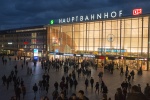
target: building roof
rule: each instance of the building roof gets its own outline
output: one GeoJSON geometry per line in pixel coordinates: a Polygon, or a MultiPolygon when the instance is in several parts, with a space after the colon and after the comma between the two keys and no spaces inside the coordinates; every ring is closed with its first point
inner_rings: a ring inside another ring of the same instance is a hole
{"type": "Polygon", "coordinates": [[[5,34],[3,33],[7,34],[8,32],[8,34],[12,33],[21,32],[33,31],[44,30],[46,29],[44,25],[41,25],[37,26],[33,26],[27,27],[17,28],[4,30],[0,30],[0,34],[5,34]]]}

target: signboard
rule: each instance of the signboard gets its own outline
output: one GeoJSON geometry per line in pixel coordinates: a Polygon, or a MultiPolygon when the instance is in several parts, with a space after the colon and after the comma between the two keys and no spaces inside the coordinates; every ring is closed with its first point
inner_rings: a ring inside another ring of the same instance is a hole
{"type": "MultiPolygon", "coordinates": [[[[145,15],[150,14],[150,0],[116,0],[116,2],[112,0],[91,0],[92,1],[88,0],[89,1],[85,3],[87,4],[81,3],[80,3],[81,7],[83,5],[84,7],[85,5],[88,6],[84,9],[80,8],[82,9],[75,10],[69,13],[62,13],[64,14],[60,17],[55,17],[58,19],[51,19],[48,21],[49,25],[58,24],[74,23],[77,22],[87,22],[103,20],[111,19],[115,19],[123,17],[129,17],[141,15],[145,15]]],[[[71,5],[73,6],[71,7],[76,9],[76,5],[71,5]]]]}
{"type": "Polygon", "coordinates": [[[28,43],[29,42],[24,42],[24,45],[27,45],[28,43]]]}
{"type": "Polygon", "coordinates": [[[76,54],[77,58],[78,57],[82,56],[80,54],[76,54]]]}
{"type": "Polygon", "coordinates": [[[149,14],[150,12],[149,10],[150,6],[147,5],[150,5],[150,1],[148,0],[146,1],[148,2],[141,1],[143,2],[138,2],[136,5],[136,7],[134,6],[135,4],[128,3],[130,4],[128,5],[127,3],[122,5],[122,6],[112,7],[114,6],[110,7],[105,7],[102,9],[103,8],[98,8],[94,10],[87,10],[89,11],[85,10],[86,11],[82,10],[82,12],[73,14],[71,14],[67,17],[65,16],[54,20],[55,19],[51,20],[50,21],[50,25],[57,24],[64,24],[68,23],[83,22],[96,21],[107,19],[105,20],[110,19],[115,19],[123,17],[127,17],[136,16],[140,15],[149,14]]]}
{"type": "Polygon", "coordinates": [[[106,19],[111,18],[122,17],[123,10],[122,12],[122,10],[117,10],[119,11],[114,11],[108,12],[108,11],[101,13],[103,12],[99,12],[95,14],[92,14],[88,15],[90,14],[86,15],[76,16],[65,18],[60,18],[59,20],[59,24],[64,23],[69,23],[78,22],[89,21],[93,20],[106,19]]]}
{"type": "Polygon", "coordinates": [[[116,53],[123,52],[121,53],[126,52],[126,49],[116,49],[104,48],[98,48],[98,52],[112,52],[116,53]]]}
{"type": "Polygon", "coordinates": [[[34,56],[38,56],[38,49],[34,49],[34,56]]]}
{"type": "Polygon", "coordinates": [[[83,57],[93,57],[94,59],[95,55],[90,55],[84,54],[83,57]]]}
{"type": "Polygon", "coordinates": [[[62,55],[67,56],[74,56],[74,54],[63,53],[65,54],[62,55]]]}
{"type": "Polygon", "coordinates": [[[8,44],[12,44],[12,42],[8,42],[8,44]]]}
{"type": "Polygon", "coordinates": [[[133,9],[133,15],[138,15],[142,14],[142,9],[140,8],[136,9],[133,9]]]}
{"type": "Polygon", "coordinates": [[[94,56],[97,58],[95,59],[103,59],[101,60],[105,59],[105,56],[98,55],[94,56]]]}
{"type": "Polygon", "coordinates": [[[38,56],[34,56],[34,60],[38,61],[36,60],[38,60],[38,56]]]}

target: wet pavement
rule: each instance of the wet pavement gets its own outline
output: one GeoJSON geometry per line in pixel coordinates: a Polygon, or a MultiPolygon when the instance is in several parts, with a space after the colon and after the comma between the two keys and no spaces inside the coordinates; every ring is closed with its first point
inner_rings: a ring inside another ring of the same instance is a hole
{"type": "MultiPolygon", "coordinates": [[[[33,69],[33,75],[27,75],[27,66],[24,66],[23,70],[21,67],[22,62],[23,64],[23,60],[15,61],[14,62],[14,58],[11,59],[13,59],[12,61],[8,61],[6,65],[4,65],[3,66],[2,61],[0,56],[0,78],[5,74],[7,77],[10,73],[12,69],[13,70],[15,65],[17,64],[18,66],[18,76],[19,76],[24,79],[24,83],[26,87],[27,92],[24,100],[34,100],[34,93],[32,89],[33,86],[36,82],[38,85],[39,80],[41,80],[43,75],[45,71],[41,68],[41,66],[40,62],[38,62],[36,67],[33,66],[33,62],[29,62],[28,66],[33,69]]],[[[124,81],[125,77],[124,75],[122,76],[119,75],[120,71],[116,69],[115,69],[113,74],[111,74],[106,70],[105,70],[103,79],[108,88],[108,97],[111,97],[112,100],[114,100],[114,96],[117,88],[121,86],[119,85],[124,81]]],[[[98,93],[95,94],[95,88],[92,90],[90,86],[90,84],[87,90],[85,88],[85,83],[84,85],[85,80],[85,76],[81,75],[80,78],[77,78],[78,83],[76,91],[74,89],[70,90],[69,88],[69,92],[68,96],[70,97],[72,93],[76,93],[80,90],[84,90],[85,94],[89,99],[90,100],[101,100],[102,96],[102,95],[101,91],[98,95],[98,93]]],[[[36,100],[40,100],[41,97],[46,95],[52,100],[52,93],[54,90],[54,85],[53,85],[55,82],[56,81],[60,82],[63,75],[65,75],[63,69],[60,69],[60,70],[56,72],[56,70],[51,68],[49,72],[50,78],[50,85],[48,94],[46,94],[46,91],[40,92],[37,93],[36,100]]],[[[135,74],[135,77],[134,81],[131,81],[132,86],[133,84],[138,85],[136,84],[141,84],[142,90],[143,91],[146,85],[146,83],[150,83],[150,72],[148,71],[143,71],[143,75],[141,76],[135,74]]],[[[0,100],[10,100],[11,96],[14,96],[15,94],[14,92],[13,83],[11,83],[9,89],[7,90],[6,86],[3,85],[1,79],[0,84],[0,100]]],[[[96,71],[94,68],[90,67],[92,71],[91,76],[92,77],[94,78],[95,83],[98,82],[99,82],[98,74],[100,70],[100,68],[99,67],[96,71]]],[[[70,73],[73,69],[74,68],[70,68],[68,73],[70,73]]],[[[21,96],[21,100],[23,100],[22,98],[22,94],[21,96]]],[[[91,77],[87,78],[90,79],[90,78],[91,77]]],[[[95,84],[94,85],[95,87],[95,84]]]]}

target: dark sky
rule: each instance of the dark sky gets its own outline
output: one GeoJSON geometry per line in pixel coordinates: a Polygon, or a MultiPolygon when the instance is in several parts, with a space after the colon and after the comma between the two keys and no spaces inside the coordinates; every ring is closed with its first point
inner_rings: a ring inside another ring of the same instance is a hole
{"type": "Polygon", "coordinates": [[[79,15],[85,13],[89,14],[90,12],[97,11],[101,12],[102,11],[110,10],[114,9],[117,10],[123,9],[125,15],[130,15],[132,9],[135,8],[143,8],[144,12],[143,10],[144,13],[149,13],[150,7],[150,0],[0,0],[0,30],[7,29],[17,28],[31,26],[41,25],[48,24],[51,19],[57,19],[67,17],[74,15],[79,15]]]}

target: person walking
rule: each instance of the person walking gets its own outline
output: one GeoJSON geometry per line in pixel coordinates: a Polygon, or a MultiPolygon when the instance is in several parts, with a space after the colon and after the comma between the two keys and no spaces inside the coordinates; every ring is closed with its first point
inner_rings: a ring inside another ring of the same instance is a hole
{"type": "Polygon", "coordinates": [[[128,78],[128,82],[130,82],[131,76],[132,75],[128,75],[127,80],[128,78]]]}
{"type": "Polygon", "coordinates": [[[123,67],[121,67],[120,70],[120,75],[123,75],[123,67]]]}
{"type": "Polygon", "coordinates": [[[87,78],[86,77],[85,83],[86,89],[87,91],[88,84],[89,82],[87,78]]]}
{"type": "Polygon", "coordinates": [[[107,94],[108,93],[108,89],[106,85],[104,85],[103,90],[103,94],[107,94]]]}
{"type": "Polygon", "coordinates": [[[55,90],[58,90],[58,83],[57,80],[54,84],[55,90]]]}
{"type": "Polygon", "coordinates": [[[23,100],[25,98],[26,92],[26,87],[23,85],[21,88],[23,96],[23,100]]]}
{"type": "Polygon", "coordinates": [[[21,66],[23,70],[24,65],[23,67],[23,64],[21,66]]]}
{"type": "Polygon", "coordinates": [[[74,88],[76,91],[76,88],[78,84],[77,80],[75,78],[74,83],[74,88]]]}
{"type": "Polygon", "coordinates": [[[149,83],[147,83],[145,88],[144,90],[144,94],[149,100],[150,98],[150,88],[149,83]]]}
{"type": "Polygon", "coordinates": [[[135,74],[133,69],[130,73],[132,80],[134,80],[134,76],[135,74]]]}
{"type": "Polygon", "coordinates": [[[72,90],[73,82],[73,81],[70,77],[70,82],[69,80],[70,86],[70,90],[72,90]]]}
{"type": "Polygon", "coordinates": [[[47,81],[46,86],[46,93],[48,93],[49,87],[49,83],[47,81]]]}
{"type": "Polygon", "coordinates": [[[79,68],[77,69],[78,77],[78,79],[81,73],[81,69],[79,68]]]}
{"type": "Polygon", "coordinates": [[[103,80],[101,83],[101,93],[103,90],[103,86],[104,88],[105,84],[103,80]]]}
{"type": "Polygon", "coordinates": [[[59,94],[57,90],[54,90],[52,94],[53,98],[53,100],[56,100],[58,98],[59,94]]]}
{"type": "Polygon", "coordinates": [[[103,72],[99,72],[99,74],[98,75],[100,80],[102,80],[103,74],[103,72]]]}
{"type": "Polygon", "coordinates": [[[36,84],[36,82],[33,87],[33,90],[36,98],[36,94],[38,90],[38,88],[36,84]]]}
{"type": "Polygon", "coordinates": [[[4,75],[2,78],[3,84],[5,87],[5,84],[7,80],[6,76],[4,75]]]}
{"type": "Polygon", "coordinates": [[[125,77],[127,80],[128,75],[128,71],[126,71],[125,73],[125,77]]]}
{"type": "Polygon", "coordinates": [[[19,86],[17,86],[15,90],[16,98],[16,100],[20,100],[20,98],[21,90],[19,86]]]}
{"type": "Polygon", "coordinates": [[[66,89],[66,94],[68,94],[68,83],[67,81],[64,85],[65,91],[66,89]]]}
{"type": "Polygon", "coordinates": [[[96,87],[95,94],[96,92],[97,90],[99,95],[99,82],[96,82],[95,89],[96,87]]]}
{"type": "Polygon", "coordinates": [[[90,81],[91,87],[93,90],[94,79],[91,77],[90,81]]]}
{"type": "Polygon", "coordinates": [[[42,89],[42,81],[40,79],[38,84],[39,88],[39,93],[42,89]]]}

